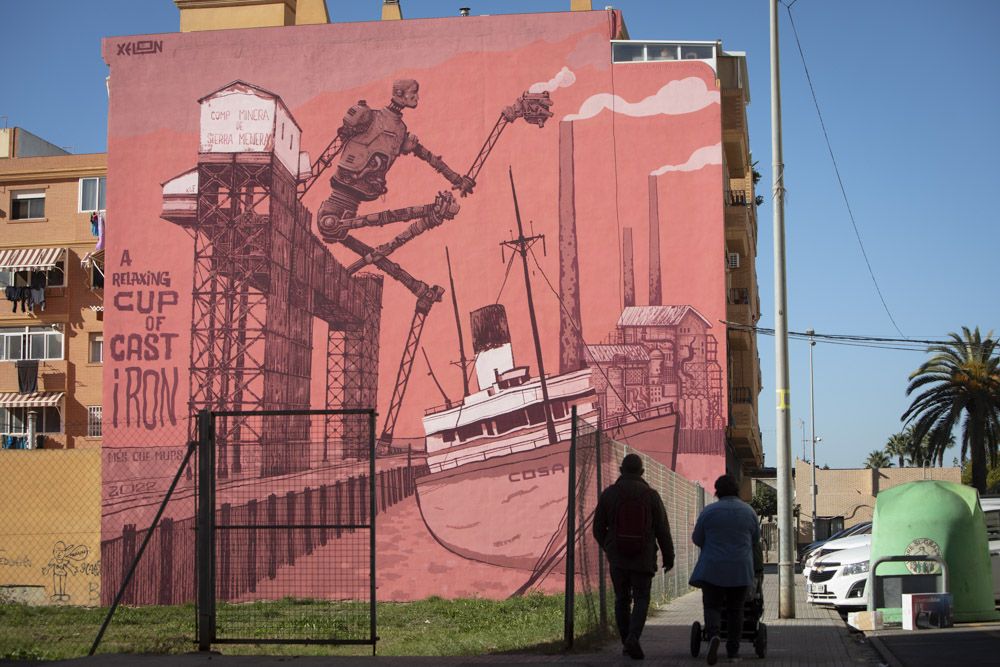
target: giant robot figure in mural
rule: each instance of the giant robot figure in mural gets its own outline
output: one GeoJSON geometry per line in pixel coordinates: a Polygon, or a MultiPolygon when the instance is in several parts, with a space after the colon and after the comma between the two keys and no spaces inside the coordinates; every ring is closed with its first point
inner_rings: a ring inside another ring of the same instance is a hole
{"type": "MultiPolygon", "coordinates": [[[[419,83],[411,78],[393,82],[391,103],[383,109],[371,109],[363,99],[348,110],[337,135],[343,143],[337,168],[330,180],[331,194],[321,206],[318,213],[318,225],[322,236],[327,242],[342,241],[348,228],[338,224],[342,218],[355,216],[360,202],[372,201],[387,193],[386,175],[399,155],[413,154],[423,160],[440,173],[464,196],[472,193],[475,181],[452,170],[442,159],[425,148],[414,134],[410,133],[402,119],[403,108],[417,108],[419,100],[419,83]]],[[[454,204],[450,217],[457,213],[457,204],[454,204]]]]}

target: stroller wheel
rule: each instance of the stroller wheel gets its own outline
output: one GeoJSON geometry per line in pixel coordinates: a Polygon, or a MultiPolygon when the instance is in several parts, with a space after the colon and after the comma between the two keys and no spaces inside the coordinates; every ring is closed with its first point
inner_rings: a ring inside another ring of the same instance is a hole
{"type": "Polygon", "coordinates": [[[702,627],[700,622],[696,621],[692,624],[691,631],[691,635],[690,648],[692,657],[698,657],[700,650],[700,646],[702,639],[702,627]]]}
{"type": "Polygon", "coordinates": [[[758,623],[758,631],[754,640],[754,647],[757,656],[762,659],[766,657],[767,647],[767,629],[765,623],[758,623]]]}

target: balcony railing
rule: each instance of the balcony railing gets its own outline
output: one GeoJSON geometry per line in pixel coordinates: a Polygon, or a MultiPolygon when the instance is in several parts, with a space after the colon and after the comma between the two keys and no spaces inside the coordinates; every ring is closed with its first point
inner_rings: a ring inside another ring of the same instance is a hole
{"type": "Polygon", "coordinates": [[[750,387],[743,387],[737,386],[735,387],[730,387],[730,403],[752,403],[752,393],[750,387]]]}
{"type": "Polygon", "coordinates": [[[726,204],[730,206],[748,206],[752,203],[749,194],[746,190],[737,189],[735,190],[730,190],[726,191],[726,204]]]}

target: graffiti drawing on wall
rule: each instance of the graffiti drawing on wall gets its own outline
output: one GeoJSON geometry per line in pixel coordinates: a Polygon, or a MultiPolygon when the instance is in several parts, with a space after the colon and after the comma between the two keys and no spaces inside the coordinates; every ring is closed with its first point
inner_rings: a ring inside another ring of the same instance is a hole
{"type": "Polygon", "coordinates": [[[70,597],[66,585],[68,576],[77,574],[81,571],[76,565],[83,563],[89,554],[89,548],[83,545],[77,545],[67,544],[62,541],[57,541],[54,545],[52,551],[52,557],[42,569],[42,574],[45,575],[51,572],[52,576],[52,589],[51,600],[57,602],[70,602],[70,597]]]}
{"type": "MultiPolygon", "coordinates": [[[[466,59],[395,62],[370,76],[318,66],[329,90],[234,60],[222,68],[181,77],[161,114],[184,131],[142,134],[131,105],[147,67],[196,66],[227,50],[222,43],[189,54],[176,48],[188,35],[165,37],[164,53],[177,53],[176,66],[115,61],[117,113],[112,113],[113,169],[131,168],[159,188],[143,187],[143,199],[116,201],[157,233],[109,239],[112,277],[107,325],[110,354],[105,386],[108,407],[102,559],[107,564],[103,598],[112,594],[143,519],[126,519],[123,484],[141,484],[146,501],[165,486],[143,467],[169,470],[190,430],[171,442],[150,441],[201,410],[228,411],[378,408],[378,475],[394,487],[384,507],[387,557],[378,574],[392,600],[443,592],[505,596],[546,580],[564,554],[570,411],[675,470],[707,474],[723,464],[725,344],[715,333],[726,306],[694,271],[684,284],[674,277],[694,261],[669,203],[679,198],[695,221],[720,213],[686,191],[718,182],[722,161],[709,129],[718,119],[719,95],[710,65],[690,62],[621,72],[617,89],[608,75],[606,24],[592,17],[573,17],[587,24],[578,34],[496,47],[507,65],[494,64],[484,87],[466,85],[476,64],[466,59]],[[515,219],[507,184],[491,155],[523,175],[524,210],[558,243],[555,258],[524,250],[526,285],[498,249],[515,219]],[[604,160],[610,126],[630,144],[630,161],[604,160]],[[462,372],[440,382],[433,367],[456,360],[462,372]],[[648,138],[678,124],[673,143],[648,138]],[[430,378],[411,371],[421,349],[430,378]],[[455,169],[456,159],[478,149],[467,170],[455,169]],[[454,314],[431,310],[449,294],[454,314]],[[537,291],[534,309],[525,303],[533,282],[537,291]],[[462,322],[471,324],[470,341],[462,340],[462,322]],[[447,272],[440,250],[451,245],[447,272]],[[152,443],[159,454],[139,460],[152,443]],[[460,318],[459,299],[472,311],[460,318]],[[412,155],[431,168],[413,167],[412,155]]],[[[218,477],[234,500],[227,512],[252,514],[280,487],[290,512],[331,513],[368,449],[368,425],[349,418],[329,419],[318,428],[301,415],[227,419],[216,434],[218,477]]],[[[186,478],[153,546],[162,564],[137,573],[145,603],[190,600],[193,511],[191,481],[186,478]]],[[[308,552],[279,554],[231,591],[231,599],[247,599],[255,589],[292,594],[283,573],[330,554],[314,544],[308,552]]],[[[241,30],[214,37],[231,47],[241,30]]]]}

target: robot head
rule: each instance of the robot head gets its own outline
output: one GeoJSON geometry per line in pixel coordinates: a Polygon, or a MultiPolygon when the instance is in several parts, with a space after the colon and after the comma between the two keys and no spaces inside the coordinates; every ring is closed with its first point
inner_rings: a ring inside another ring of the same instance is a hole
{"type": "Polygon", "coordinates": [[[406,108],[416,108],[419,100],[418,94],[419,84],[416,80],[410,79],[402,79],[394,82],[392,90],[392,101],[401,107],[406,108]]]}

